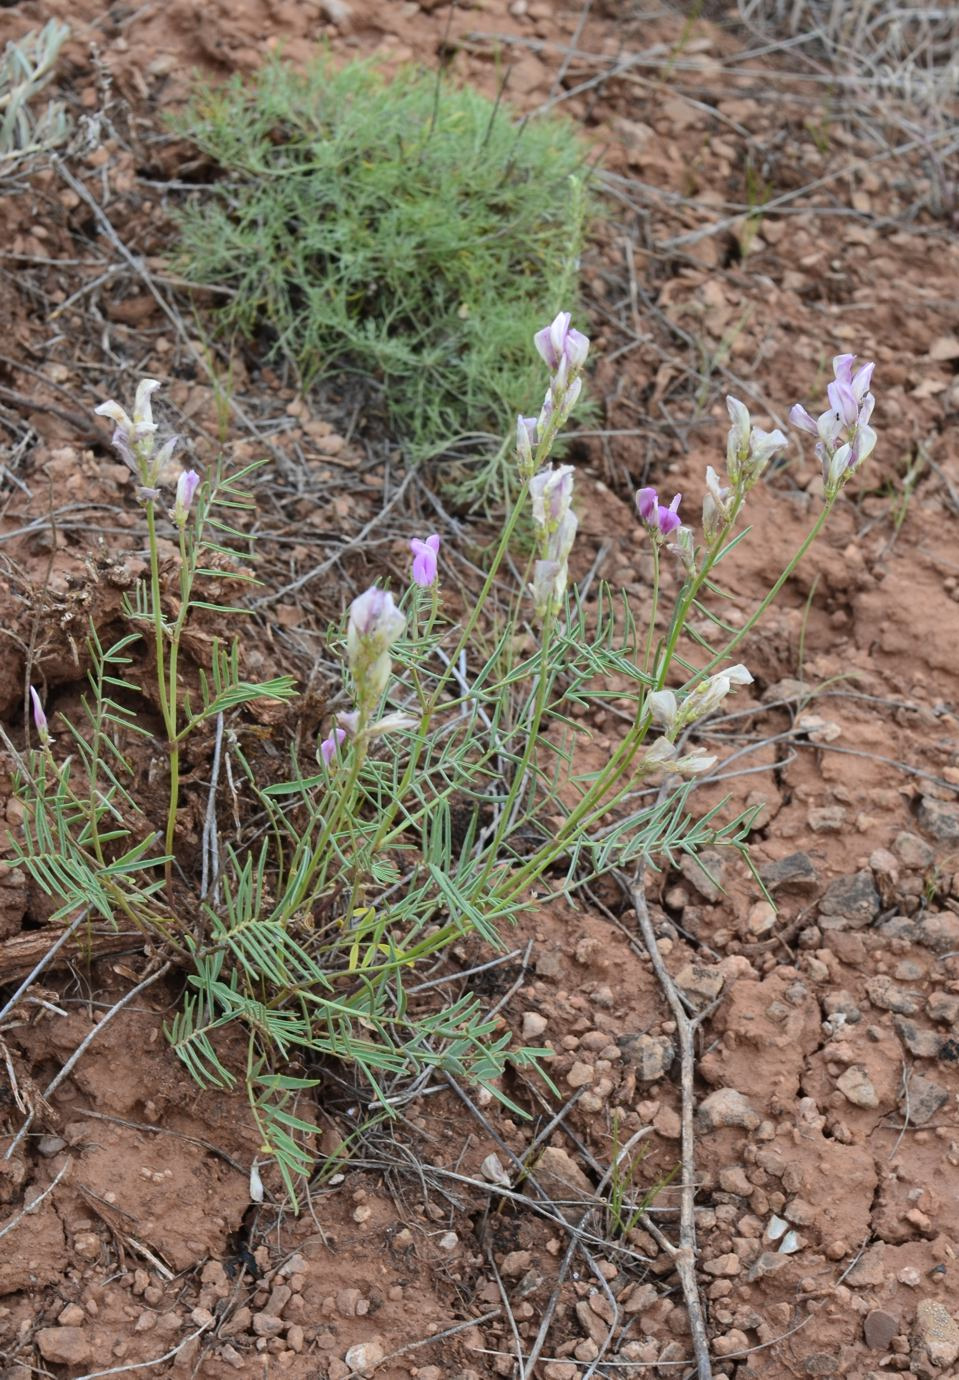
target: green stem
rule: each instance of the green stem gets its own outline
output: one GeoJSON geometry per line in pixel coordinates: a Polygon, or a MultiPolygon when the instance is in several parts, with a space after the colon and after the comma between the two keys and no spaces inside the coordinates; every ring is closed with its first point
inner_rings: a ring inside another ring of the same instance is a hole
{"type": "Polygon", "coordinates": [[[185,523],[179,527],[180,579],[180,607],[170,635],[167,699],[169,710],[168,727],[170,766],[170,778],[165,841],[165,851],[169,856],[174,852],[176,818],[179,801],[180,759],[179,741],[182,735],[177,732],[178,716],[178,655],[183,631],[188,613],[193,577],[193,561],[187,547],[185,523]]]}
{"type": "Polygon", "coordinates": [[[148,536],[151,590],[151,612],[154,630],[157,684],[162,718],[169,739],[175,738],[175,724],[171,723],[166,680],[166,657],[165,628],[163,620],[160,585],[158,544],[156,531],[155,502],[151,499],[146,504],[146,513],[148,536]]]}
{"type": "Polygon", "coordinates": [[[660,563],[658,543],[654,541],[652,545],[653,567],[652,596],[643,668],[645,673],[650,674],[653,642],[658,608],[660,585],[660,563]]]}

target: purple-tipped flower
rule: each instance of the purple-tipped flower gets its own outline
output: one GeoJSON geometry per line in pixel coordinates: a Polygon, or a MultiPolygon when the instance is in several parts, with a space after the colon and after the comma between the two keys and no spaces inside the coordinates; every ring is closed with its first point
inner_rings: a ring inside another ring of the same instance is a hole
{"type": "Polygon", "coordinates": [[[320,745],[320,750],[324,764],[328,769],[336,755],[340,746],[347,737],[346,729],[339,727],[333,727],[330,736],[323,740],[320,745]]]}
{"type": "Polygon", "coordinates": [[[817,437],[816,453],[821,463],[827,501],[835,498],[853,470],[867,458],[875,446],[877,438],[875,430],[869,425],[875,401],[869,389],[874,369],[874,362],[864,363],[858,370],[853,369],[858,356],[849,354],[833,357],[834,378],[827,387],[829,407],[816,419],[800,404],[794,405],[789,414],[792,425],[817,437]]]}
{"type": "Polygon", "coordinates": [[[534,345],[551,372],[557,371],[565,360],[567,368],[572,372],[582,367],[588,354],[589,342],[587,337],[570,326],[571,316],[570,312],[559,312],[549,326],[542,329],[534,335],[534,345]]]}
{"type": "Polygon", "coordinates": [[[647,486],[638,490],[635,496],[635,501],[638,514],[641,520],[647,524],[654,522],[658,505],[658,494],[655,488],[647,486]]]}
{"type": "Polygon", "coordinates": [[[180,527],[185,526],[190,512],[194,497],[201,481],[199,473],[191,469],[181,473],[177,482],[175,501],[172,516],[175,523],[180,527]]]}
{"type": "Polygon", "coordinates": [[[36,731],[41,745],[46,746],[50,738],[47,716],[44,711],[39,694],[33,685],[29,687],[32,704],[33,719],[36,731]]]}
{"type": "MultiPolygon", "coordinates": [[[[571,317],[569,312],[560,312],[549,325],[534,335],[534,345],[551,372],[550,385],[542,408],[536,422],[536,436],[541,444],[549,444],[568,418],[581,393],[582,381],[580,374],[588,354],[589,339],[570,325],[571,317]]],[[[526,457],[526,440],[519,435],[518,442],[521,468],[532,465],[531,450],[535,442],[530,436],[530,456],[526,457]]],[[[528,419],[521,419],[522,426],[528,419]]]]}
{"type": "Polygon", "coordinates": [[[413,538],[409,544],[414,557],[412,567],[412,578],[417,585],[424,588],[432,586],[437,578],[437,558],[442,538],[437,534],[432,534],[425,539],[413,538]]]}

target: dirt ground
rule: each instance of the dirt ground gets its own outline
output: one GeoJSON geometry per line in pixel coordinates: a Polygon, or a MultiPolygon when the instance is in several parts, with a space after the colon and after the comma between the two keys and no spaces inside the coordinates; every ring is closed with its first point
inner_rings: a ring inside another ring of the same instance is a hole
{"type": "MultiPolygon", "coordinates": [[[[73,27],[58,81],[87,142],[59,164],[12,181],[0,205],[0,566],[0,713],[15,738],[21,731],[26,675],[43,682],[55,709],[78,702],[87,619],[108,628],[142,563],[133,508],[92,406],[146,372],[165,380],[160,399],[204,459],[222,445],[236,460],[271,455],[257,495],[266,559],[249,671],[295,670],[307,686],[302,726],[317,727],[327,678],[323,627],[369,577],[402,567],[404,541],[374,528],[385,507],[410,519],[435,512],[422,480],[405,488],[389,444],[366,431],[348,392],[302,398],[240,350],[228,362],[236,409],[224,429],[202,327],[169,264],[170,209],[199,169],[162,121],[184,96],[191,67],[217,76],[254,69],[276,44],[298,61],[322,38],[336,55],[437,63],[493,94],[508,69],[508,96],[524,111],[555,103],[586,127],[607,177],[609,211],[585,257],[584,327],[592,338],[600,416],[574,443],[581,522],[574,574],[598,571],[643,607],[651,571],[630,498],[639,483],[659,483],[698,513],[705,466],[723,455],[726,391],[738,393],[766,425],[783,425],[791,402],[817,403],[833,353],[875,359],[877,450],[846,493],[824,538],[740,654],[757,679],[705,739],[728,763],[701,803],[762,804],[751,844],[779,914],[733,859],[684,868],[648,878],[649,906],[667,968],[694,1003],[713,1004],[697,1046],[697,1265],[716,1373],[738,1377],[959,1376],[959,609],[959,221],[933,142],[907,138],[890,102],[867,102],[736,23],[733,9],[702,19],[619,0],[575,8],[542,0],[409,0],[183,0],[108,8],[91,0],[26,0],[0,10],[0,41],[59,13],[73,27]]],[[[516,1075],[509,1088],[529,1121],[443,1081],[409,1098],[293,1216],[266,1169],[266,1202],[250,1202],[257,1138],[244,1099],[196,1089],[162,1034],[181,987],[168,973],[110,1018],[48,1102],[41,1095],[66,1060],[149,969],[137,937],[99,935],[93,963],[66,948],[9,1018],[0,1083],[0,1151],[5,1154],[32,1108],[31,1132],[0,1165],[0,1371],[4,1380],[127,1373],[451,1380],[692,1374],[690,1326],[671,1251],[680,1190],[677,1034],[627,900],[613,882],[525,914],[509,936],[510,955],[475,981],[520,1037],[549,1044],[560,1100],[516,1075]],[[615,1233],[602,1180],[622,1143],[637,1135],[627,1196],[648,1203],[646,1222],[615,1233]]],[[[741,623],[807,529],[823,493],[814,457],[794,435],[789,459],[751,499],[752,533],[728,564],[741,623]]],[[[49,904],[14,870],[0,879],[0,999],[50,945],[49,904]]],[[[346,1071],[332,1069],[314,1108],[330,1151],[356,1124],[357,1098],[346,1071]]],[[[614,709],[591,720],[594,753],[609,753],[620,724],[614,709]]],[[[465,968],[490,962],[478,942],[455,954],[465,968]]]]}

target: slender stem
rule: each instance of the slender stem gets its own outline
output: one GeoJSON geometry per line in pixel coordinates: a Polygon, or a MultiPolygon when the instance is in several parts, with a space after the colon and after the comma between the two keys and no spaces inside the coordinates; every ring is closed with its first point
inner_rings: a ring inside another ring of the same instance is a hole
{"type": "Polygon", "coordinates": [[[151,586],[151,613],[153,623],[157,669],[156,674],[161,713],[169,740],[175,737],[175,725],[171,724],[166,679],[166,658],[165,629],[162,610],[159,569],[159,554],[156,530],[155,503],[151,498],[146,504],[151,586]]]}
{"type": "Polygon", "coordinates": [[[643,668],[645,673],[650,673],[653,642],[655,634],[655,627],[658,610],[661,574],[660,565],[659,546],[657,542],[653,540],[652,545],[653,569],[652,594],[648,628],[643,668]]]}
{"type": "MultiPolygon", "coordinates": [[[[182,735],[178,733],[178,656],[183,631],[188,613],[194,572],[194,562],[187,545],[186,524],[179,525],[180,583],[180,606],[170,636],[167,700],[169,711],[168,733],[169,737],[170,775],[165,844],[165,852],[171,856],[174,848],[176,821],[179,799],[180,759],[179,741],[182,735]]],[[[173,864],[167,862],[168,879],[173,864]]]]}

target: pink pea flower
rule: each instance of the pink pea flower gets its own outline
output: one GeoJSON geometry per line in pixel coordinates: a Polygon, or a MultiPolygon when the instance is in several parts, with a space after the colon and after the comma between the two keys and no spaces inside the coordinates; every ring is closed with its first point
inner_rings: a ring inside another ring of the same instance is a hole
{"type": "Polygon", "coordinates": [[[857,357],[851,354],[835,356],[833,360],[834,379],[827,387],[828,409],[815,419],[801,404],[794,405],[789,414],[793,425],[817,437],[816,453],[821,463],[827,500],[834,499],[852,472],[870,455],[876,444],[877,436],[870,423],[875,401],[869,390],[875,365],[869,361],[854,370],[857,357]]]}
{"type": "Polygon", "coordinates": [[[320,750],[325,766],[329,768],[341,745],[347,737],[346,729],[339,727],[334,727],[330,735],[320,743],[320,750]]]}
{"type": "Polygon", "coordinates": [[[433,585],[437,578],[437,558],[442,538],[437,534],[432,534],[424,540],[413,538],[409,544],[413,555],[412,576],[415,583],[420,587],[427,588],[433,585]]]}
{"type": "Polygon", "coordinates": [[[658,497],[656,489],[648,486],[640,489],[635,496],[635,501],[638,514],[642,521],[648,524],[655,521],[655,517],[658,505],[658,497]]]}
{"type": "Polygon", "coordinates": [[[682,526],[678,511],[682,495],[675,495],[668,507],[659,503],[657,490],[650,485],[641,489],[636,493],[635,500],[637,511],[641,519],[653,536],[665,538],[682,526]]]}
{"type": "Polygon", "coordinates": [[[44,711],[40,697],[36,689],[31,685],[29,689],[32,702],[34,724],[41,744],[46,746],[50,737],[47,717],[44,711]]]}
{"type": "Polygon", "coordinates": [[[678,509],[682,495],[677,493],[672,500],[668,508],[658,504],[657,513],[657,525],[661,534],[666,537],[681,526],[681,520],[678,514],[678,509]]]}

